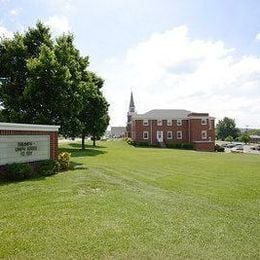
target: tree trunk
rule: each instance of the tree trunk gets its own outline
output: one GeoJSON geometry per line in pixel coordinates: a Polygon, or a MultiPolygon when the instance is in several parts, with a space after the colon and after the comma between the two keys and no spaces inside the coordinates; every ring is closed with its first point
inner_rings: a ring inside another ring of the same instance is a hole
{"type": "Polygon", "coordinates": [[[82,134],[82,145],[81,149],[84,150],[85,150],[85,134],[82,134]]]}
{"type": "Polygon", "coordinates": [[[96,136],[94,134],[92,138],[93,138],[93,145],[95,148],[96,144],[96,136]]]}

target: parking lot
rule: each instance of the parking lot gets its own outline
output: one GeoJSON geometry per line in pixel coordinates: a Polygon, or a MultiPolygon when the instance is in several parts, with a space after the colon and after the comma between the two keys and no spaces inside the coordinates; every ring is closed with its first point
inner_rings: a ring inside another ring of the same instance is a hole
{"type": "Polygon", "coordinates": [[[221,146],[225,147],[225,152],[241,153],[245,153],[258,154],[260,155],[260,144],[244,144],[237,142],[230,143],[218,141],[216,143],[220,145],[221,146]]]}

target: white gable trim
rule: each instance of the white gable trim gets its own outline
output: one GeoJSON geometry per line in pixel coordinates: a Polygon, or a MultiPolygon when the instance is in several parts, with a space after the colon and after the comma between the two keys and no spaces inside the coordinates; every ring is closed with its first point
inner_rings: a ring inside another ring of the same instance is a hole
{"type": "Polygon", "coordinates": [[[42,125],[26,124],[10,123],[6,123],[0,122],[0,130],[20,131],[36,131],[53,132],[58,132],[60,126],[56,125],[42,125]]]}

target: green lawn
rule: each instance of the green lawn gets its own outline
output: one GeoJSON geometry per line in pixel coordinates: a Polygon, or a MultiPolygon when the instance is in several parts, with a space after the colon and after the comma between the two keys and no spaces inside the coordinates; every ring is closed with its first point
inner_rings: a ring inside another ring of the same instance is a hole
{"type": "Polygon", "coordinates": [[[77,165],[77,169],[50,177],[9,184],[0,184],[0,258],[17,259],[61,259],[112,258],[119,259],[134,258],[157,259],[193,258],[200,259],[260,259],[260,155],[212,153],[150,148],[135,148],[120,142],[100,142],[95,149],[89,147],[85,152],[81,152],[77,144],[66,145],[61,149],[72,152],[72,161],[77,165]]]}

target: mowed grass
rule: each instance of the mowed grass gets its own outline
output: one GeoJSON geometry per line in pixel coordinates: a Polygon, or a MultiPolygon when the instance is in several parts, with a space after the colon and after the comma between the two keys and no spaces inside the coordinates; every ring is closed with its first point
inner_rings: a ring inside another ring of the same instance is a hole
{"type": "Polygon", "coordinates": [[[0,258],[15,259],[108,259],[112,258],[119,259],[172,259],[185,258],[208,259],[260,259],[260,155],[209,153],[165,149],[137,148],[129,146],[122,141],[114,142],[100,142],[97,148],[88,147],[83,153],[78,144],[64,145],[61,150],[71,152],[76,169],[50,177],[9,184],[0,184],[0,258]]]}

